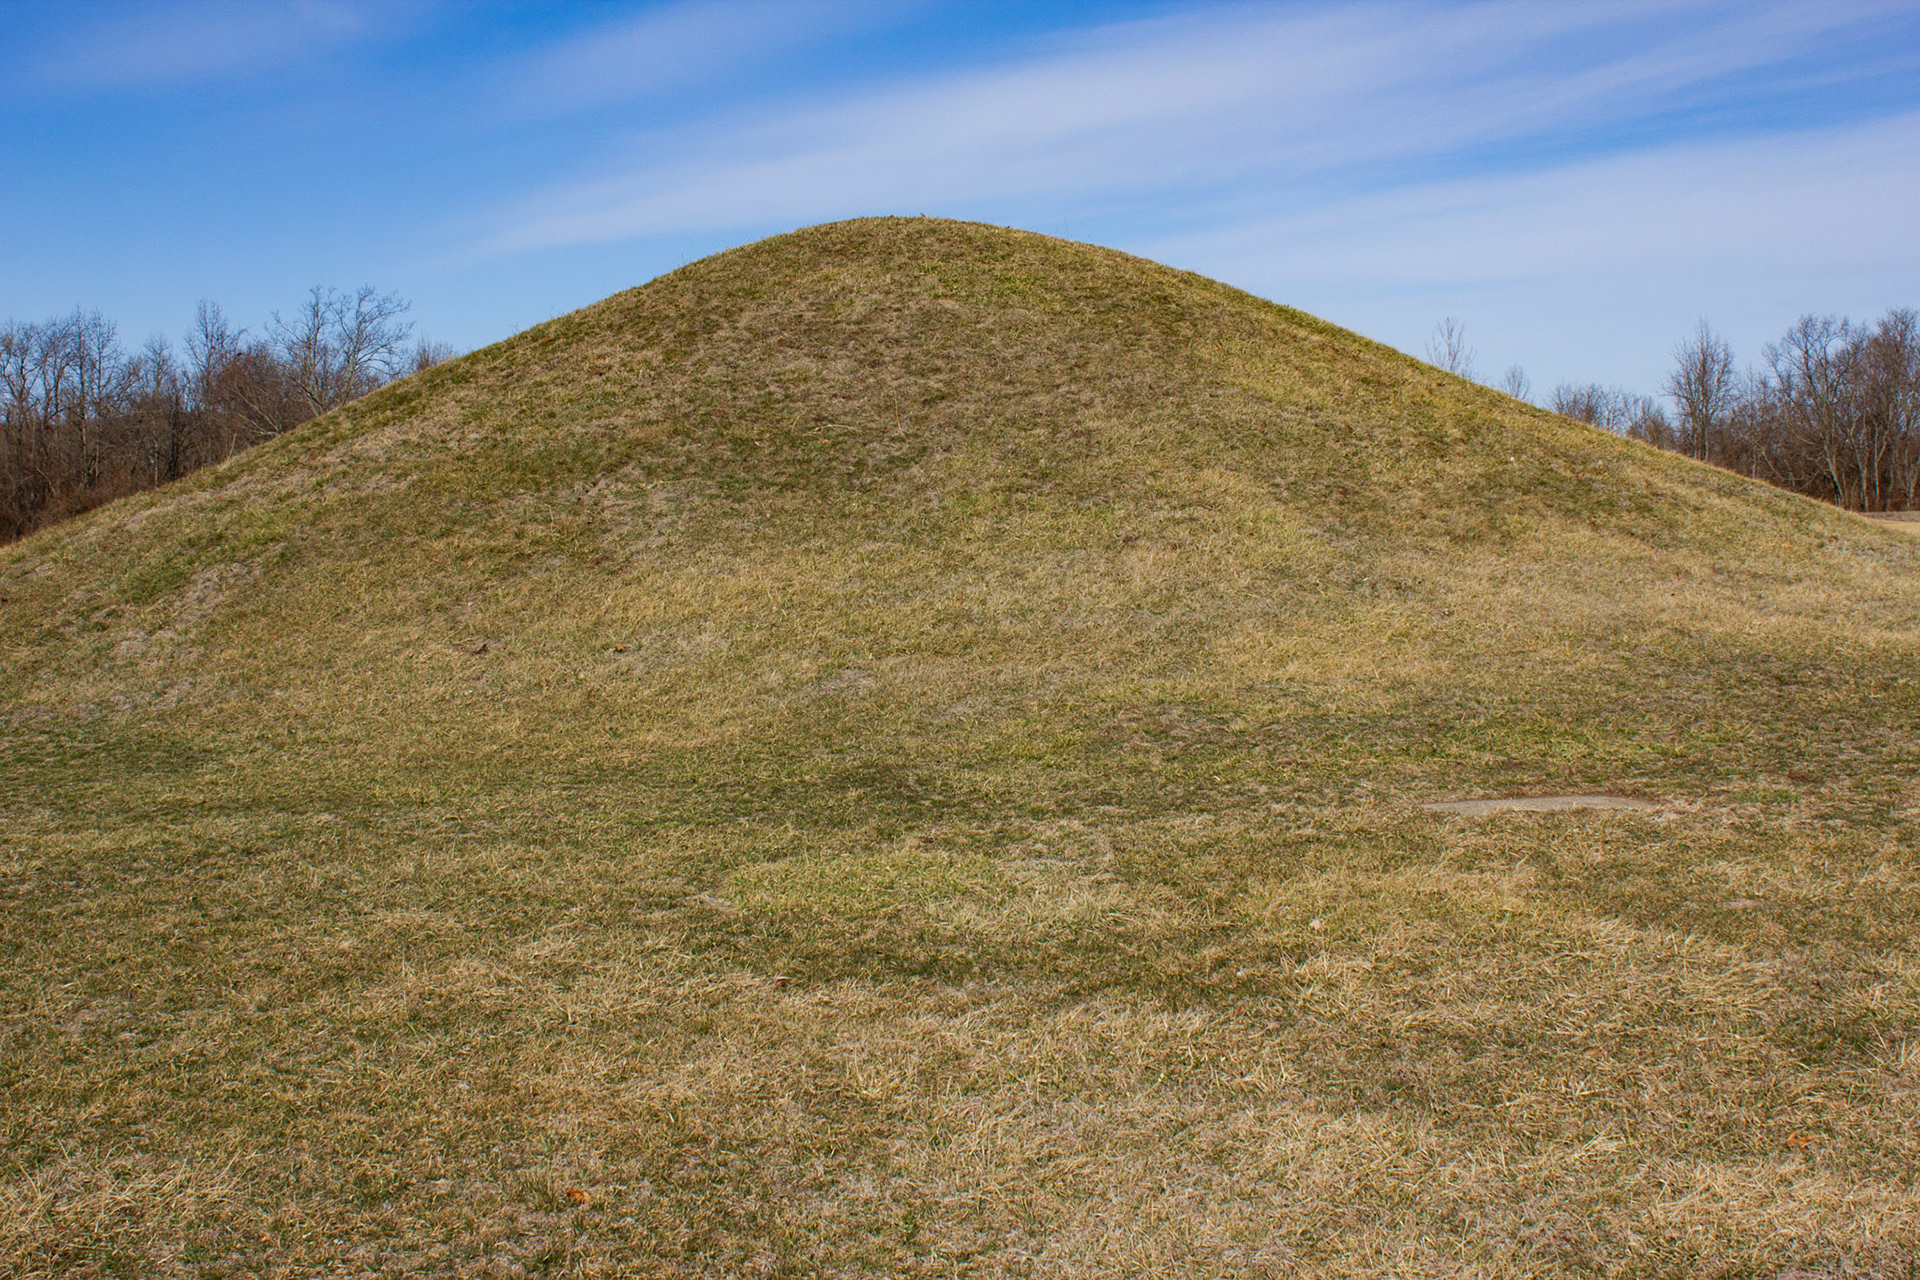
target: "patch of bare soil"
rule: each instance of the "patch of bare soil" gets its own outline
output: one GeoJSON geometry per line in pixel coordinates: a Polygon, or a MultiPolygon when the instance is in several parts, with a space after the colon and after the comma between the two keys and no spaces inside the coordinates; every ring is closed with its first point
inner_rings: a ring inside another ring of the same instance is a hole
{"type": "Polygon", "coordinates": [[[1480,816],[1503,811],[1550,812],[1585,809],[1625,811],[1651,811],[1659,808],[1659,804],[1641,799],[1604,795],[1575,794],[1542,796],[1469,799],[1423,804],[1421,808],[1430,812],[1480,816]]]}

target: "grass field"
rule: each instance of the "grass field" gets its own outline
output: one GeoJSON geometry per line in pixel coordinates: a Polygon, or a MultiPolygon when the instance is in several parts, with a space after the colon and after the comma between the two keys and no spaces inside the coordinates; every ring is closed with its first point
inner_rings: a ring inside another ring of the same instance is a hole
{"type": "Polygon", "coordinates": [[[1893,1277],[1920,1259],[1920,734],[1920,540],[1552,416],[1226,286],[1084,245],[931,219],[821,226],[719,255],[376,394],[216,469],[0,550],[0,1275],[253,1275],[1893,1277]],[[1427,814],[1424,801],[1540,792],[1605,792],[1657,801],[1650,813],[1427,814]]]}

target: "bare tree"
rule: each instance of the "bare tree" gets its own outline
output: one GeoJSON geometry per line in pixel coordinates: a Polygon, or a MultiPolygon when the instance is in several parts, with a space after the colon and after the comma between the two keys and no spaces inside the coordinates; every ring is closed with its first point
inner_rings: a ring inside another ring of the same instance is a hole
{"type": "Polygon", "coordinates": [[[5,522],[0,531],[13,538],[25,532],[41,498],[38,482],[43,472],[37,455],[42,442],[36,391],[39,341],[38,326],[9,321],[0,327],[0,521],[5,522]]]}
{"type": "Polygon", "coordinates": [[[379,294],[370,284],[350,293],[314,286],[302,308],[290,321],[275,312],[268,330],[268,341],[313,417],[322,414],[381,385],[404,369],[410,354],[406,345],[413,327],[400,319],[410,306],[393,294],[379,294]]]}
{"type": "Polygon", "coordinates": [[[127,387],[125,361],[118,347],[116,327],[98,311],[76,312],[65,322],[72,387],[63,407],[74,450],[77,487],[88,490],[100,484],[106,472],[108,451],[115,442],[108,436],[115,426],[127,387]]]}
{"type": "Polygon", "coordinates": [[[1427,345],[1428,360],[1451,374],[1470,379],[1475,378],[1474,361],[1475,352],[1467,345],[1463,324],[1450,315],[1437,323],[1427,345]]]}
{"type": "Polygon", "coordinates": [[[349,293],[316,287],[290,322],[276,315],[265,337],[253,338],[228,322],[218,305],[203,300],[186,339],[184,365],[163,338],[130,355],[120,347],[114,325],[98,312],[81,310],[38,324],[0,323],[0,539],[19,536],[38,526],[140,488],[162,483],[306,421],[402,375],[429,367],[454,354],[444,344],[411,341],[412,327],[401,319],[409,304],[369,286],[349,293]]]}
{"type": "Polygon", "coordinates": [[[457,350],[447,343],[422,339],[416,345],[407,365],[408,372],[421,372],[452,359],[458,355],[457,350]]]}
{"type": "Polygon", "coordinates": [[[329,408],[364,394],[405,373],[420,347],[408,348],[414,326],[401,318],[412,305],[394,293],[380,294],[372,285],[364,285],[351,295],[337,295],[334,310],[339,371],[338,387],[342,398],[329,408]]]}
{"type": "Polygon", "coordinates": [[[1767,346],[1765,356],[1772,375],[1772,399],[1795,448],[1810,453],[1817,461],[1818,482],[1829,491],[1827,495],[1843,506],[1873,510],[1873,485],[1868,478],[1870,448],[1863,448],[1854,400],[1857,392],[1856,363],[1859,353],[1858,332],[1845,318],[1805,316],[1796,321],[1778,343],[1767,346]]]}
{"type": "Polygon", "coordinates": [[[245,334],[231,327],[218,303],[203,298],[197,306],[194,326],[187,337],[188,370],[196,397],[203,402],[210,399],[210,390],[221,368],[242,350],[245,334]]]}
{"type": "Polygon", "coordinates": [[[1496,387],[1516,399],[1530,402],[1532,390],[1531,380],[1521,366],[1516,364],[1509,367],[1502,376],[1496,387]]]}
{"type": "Polygon", "coordinates": [[[188,469],[193,443],[193,420],[185,377],[166,339],[155,336],[130,363],[133,415],[140,427],[138,438],[145,483],[156,487],[179,477],[188,469]]]}
{"type": "MultiPolygon", "coordinates": [[[[1722,425],[1720,466],[1800,492],[1811,492],[1798,473],[1793,446],[1765,377],[1742,378],[1738,393],[1722,425]]],[[[1677,442],[1667,447],[1678,449],[1677,442]]]]}
{"type": "Polygon", "coordinates": [[[1650,397],[1594,383],[1564,384],[1557,386],[1550,399],[1549,409],[1563,416],[1663,447],[1670,447],[1671,427],[1664,414],[1650,397]]]}
{"type": "Polygon", "coordinates": [[[1672,450],[1675,432],[1672,424],[1653,397],[1632,393],[1621,393],[1617,409],[1619,428],[1627,437],[1672,450]]]}
{"type": "Polygon", "coordinates": [[[4,382],[5,402],[0,411],[5,417],[9,477],[7,519],[14,537],[30,528],[37,513],[54,499],[71,465],[72,426],[82,411],[84,378],[75,376],[82,349],[76,313],[39,324],[8,324],[0,344],[0,382],[4,382]]]}
{"type": "Polygon", "coordinates": [[[1886,476],[1878,494],[1883,508],[1896,504],[1903,509],[1913,509],[1920,494],[1920,318],[1911,308],[1890,311],[1863,340],[1858,369],[1862,384],[1857,404],[1866,423],[1862,434],[1872,440],[1871,452],[1880,459],[1886,476]]]}
{"type": "Polygon", "coordinates": [[[1596,383],[1578,384],[1562,383],[1556,387],[1549,400],[1548,406],[1552,412],[1587,424],[1613,429],[1615,425],[1614,392],[1596,383]]]}
{"type": "Polygon", "coordinates": [[[1726,424],[1739,395],[1732,353],[1727,343],[1714,334],[1705,319],[1700,320],[1694,336],[1675,347],[1675,367],[1664,388],[1679,410],[1678,426],[1682,450],[1703,461],[1713,460],[1726,424]]]}
{"type": "Polygon", "coordinates": [[[247,396],[236,397],[231,373],[246,348],[246,331],[233,328],[217,303],[202,298],[197,307],[194,324],[185,342],[188,356],[186,374],[190,399],[203,418],[201,427],[211,450],[223,459],[242,446],[254,432],[248,429],[247,396]]]}

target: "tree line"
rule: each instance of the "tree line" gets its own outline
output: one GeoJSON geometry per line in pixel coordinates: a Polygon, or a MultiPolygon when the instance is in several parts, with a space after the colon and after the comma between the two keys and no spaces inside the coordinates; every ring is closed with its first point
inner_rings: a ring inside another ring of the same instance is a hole
{"type": "Polygon", "coordinates": [[[1912,309],[1893,309],[1871,324],[1830,316],[1803,316],[1777,341],[1765,346],[1759,366],[1740,371],[1730,346],[1702,320],[1695,334],[1678,345],[1663,391],[1673,410],[1671,414],[1655,398],[1594,384],[1558,386],[1547,404],[1552,411],[1854,510],[1874,512],[1920,510],[1920,319],[1912,309]]]}
{"type": "Polygon", "coordinates": [[[36,323],[0,322],[0,540],[12,539],[115,498],[168,482],[289,429],[401,376],[429,367],[453,354],[445,345],[415,339],[406,301],[368,286],[349,291],[316,286],[292,315],[275,314],[258,335],[233,326],[217,304],[202,301],[180,351],[160,336],[134,351],[121,347],[115,325],[95,309],[36,323]]]}

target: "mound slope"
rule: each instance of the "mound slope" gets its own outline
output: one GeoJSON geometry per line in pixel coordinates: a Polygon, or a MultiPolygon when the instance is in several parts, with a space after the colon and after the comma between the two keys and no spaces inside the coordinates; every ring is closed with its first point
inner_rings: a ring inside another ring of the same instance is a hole
{"type": "Polygon", "coordinates": [[[817,227],[722,254],[384,390],[213,471],[0,550],[7,983],[7,1177],[0,1245],[51,1271],[117,1250],[154,1267],[197,1256],[316,1267],[348,1239],[387,1269],[509,1262],[941,1273],[1426,1269],[1676,1271],[1826,1263],[1915,1236],[1910,1020],[1920,547],[1910,536],[1565,421],[1224,285],[1087,245],[937,219],[879,219],[817,227]],[[1637,794],[1663,801],[1663,821],[1559,813],[1463,822],[1420,803],[1519,792],[1637,794]]]}

